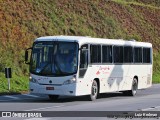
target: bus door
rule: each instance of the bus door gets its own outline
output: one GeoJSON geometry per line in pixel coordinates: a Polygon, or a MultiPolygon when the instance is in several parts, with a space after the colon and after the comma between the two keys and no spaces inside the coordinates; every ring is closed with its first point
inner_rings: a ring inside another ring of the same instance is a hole
{"type": "Polygon", "coordinates": [[[80,52],[80,59],[79,72],[79,77],[82,78],[83,78],[87,70],[88,66],[88,44],[84,44],[86,45],[82,45],[80,52]]]}

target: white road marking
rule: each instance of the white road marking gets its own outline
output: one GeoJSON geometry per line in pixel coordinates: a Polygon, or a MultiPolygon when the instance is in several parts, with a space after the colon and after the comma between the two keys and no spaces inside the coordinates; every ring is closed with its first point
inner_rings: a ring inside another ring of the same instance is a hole
{"type": "Polygon", "coordinates": [[[52,108],[57,108],[65,106],[66,105],[60,105],[58,106],[54,106],[41,108],[34,109],[26,110],[23,111],[29,111],[42,110],[52,108]]]}
{"type": "Polygon", "coordinates": [[[30,94],[21,94],[25,96],[36,97],[36,98],[39,97],[41,96],[38,96],[30,94]]]}
{"type": "Polygon", "coordinates": [[[37,98],[41,99],[42,98],[46,98],[42,96],[38,96],[30,94],[24,94],[15,96],[10,95],[0,96],[1,97],[6,98],[2,100],[1,98],[0,102],[16,101],[17,100],[31,100],[37,98]],[[23,95],[25,96],[29,96],[29,98],[24,98],[23,95]],[[11,99],[8,99],[9,98],[11,99]]]}
{"type": "Polygon", "coordinates": [[[0,102],[7,102],[12,101],[14,100],[0,100],[0,102]]]}
{"type": "MultiPolygon", "coordinates": [[[[19,100],[34,100],[34,98],[27,98],[21,99],[17,98],[19,99],[6,100],[0,100],[0,102],[6,102],[19,100]]],[[[42,98],[44,97],[40,97],[38,98],[42,98]]]]}
{"type": "Polygon", "coordinates": [[[140,110],[142,111],[146,111],[155,110],[157,110],[155,109],[160,110],[160,106],[155,106],[157,107],[153,107],[142,109],[140,110]]]}
{"type": "Polygon", "coordinates": [[[7,96],[3,96],[5,97],[13,99],[20,99],[18,97],[6,95],[7,96]]]}

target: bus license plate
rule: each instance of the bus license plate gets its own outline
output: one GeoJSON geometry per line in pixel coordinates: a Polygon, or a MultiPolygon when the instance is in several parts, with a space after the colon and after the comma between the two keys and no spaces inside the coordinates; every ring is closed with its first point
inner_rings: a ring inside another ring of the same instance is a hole
{"type": "Polygon", "coordinates": [[[54,90],[54,87],[46,87],[46,90],[54,90]]]}

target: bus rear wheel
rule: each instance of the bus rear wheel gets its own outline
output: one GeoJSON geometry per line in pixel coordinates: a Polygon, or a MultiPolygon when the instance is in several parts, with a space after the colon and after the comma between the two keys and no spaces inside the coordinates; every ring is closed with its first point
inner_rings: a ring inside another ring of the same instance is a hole
{"type": "Polygon", "coordinates": [[[93,81],[91,89],[91,93],[89,97],[89,100],[93,101],[96,100],[99,92],[98,84],[96,80],[93,80],[93,81]]]}
{"type": "Polygon", "coordinates": [[[127,91],[124,91],[123,94],[126,95],[131,96],[135,96],[137,92],[138,86],[138,80],[135,78],[134,78],[132,83],[132,87],[131,90],[127,91]]]}
{"type": "Polygon", "coordinates": [[[48,95],[49,99],[53,101],[56,101],[59,97],[59,95],[48,95]]]}

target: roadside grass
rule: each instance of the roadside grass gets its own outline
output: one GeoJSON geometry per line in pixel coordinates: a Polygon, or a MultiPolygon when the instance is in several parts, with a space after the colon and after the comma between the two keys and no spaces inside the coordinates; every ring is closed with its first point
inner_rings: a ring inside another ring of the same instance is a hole
{"type": "Polygon", "coordinates": [[[8,89],[8,81],[5,77],[4,73],[0,73],[0,93],[12,93],[14,94],[23,92],[27,92],[28,90],[29,82],[28,77],[26,77],[23,75],[17,75],[13,74],[12,77],[11,79],[10,77],[10,92],[8,89]]]}
{"type": "MultiPolygon", "coordinates": [[[[160,83],[160,53],[156,52],[158,53],[154,53],[153,56],[153,67],[154,65],[153,70],[153,83],[160,83]]],[[[154,51],[153,50],[153,52],[154,52],[154,51]]]]}
{"type": "Polygon", "coordinates": [[[153,79],[152,77],[153,83],[160,83],[160,71],[156,72],[153,73],[153,79]]]}

